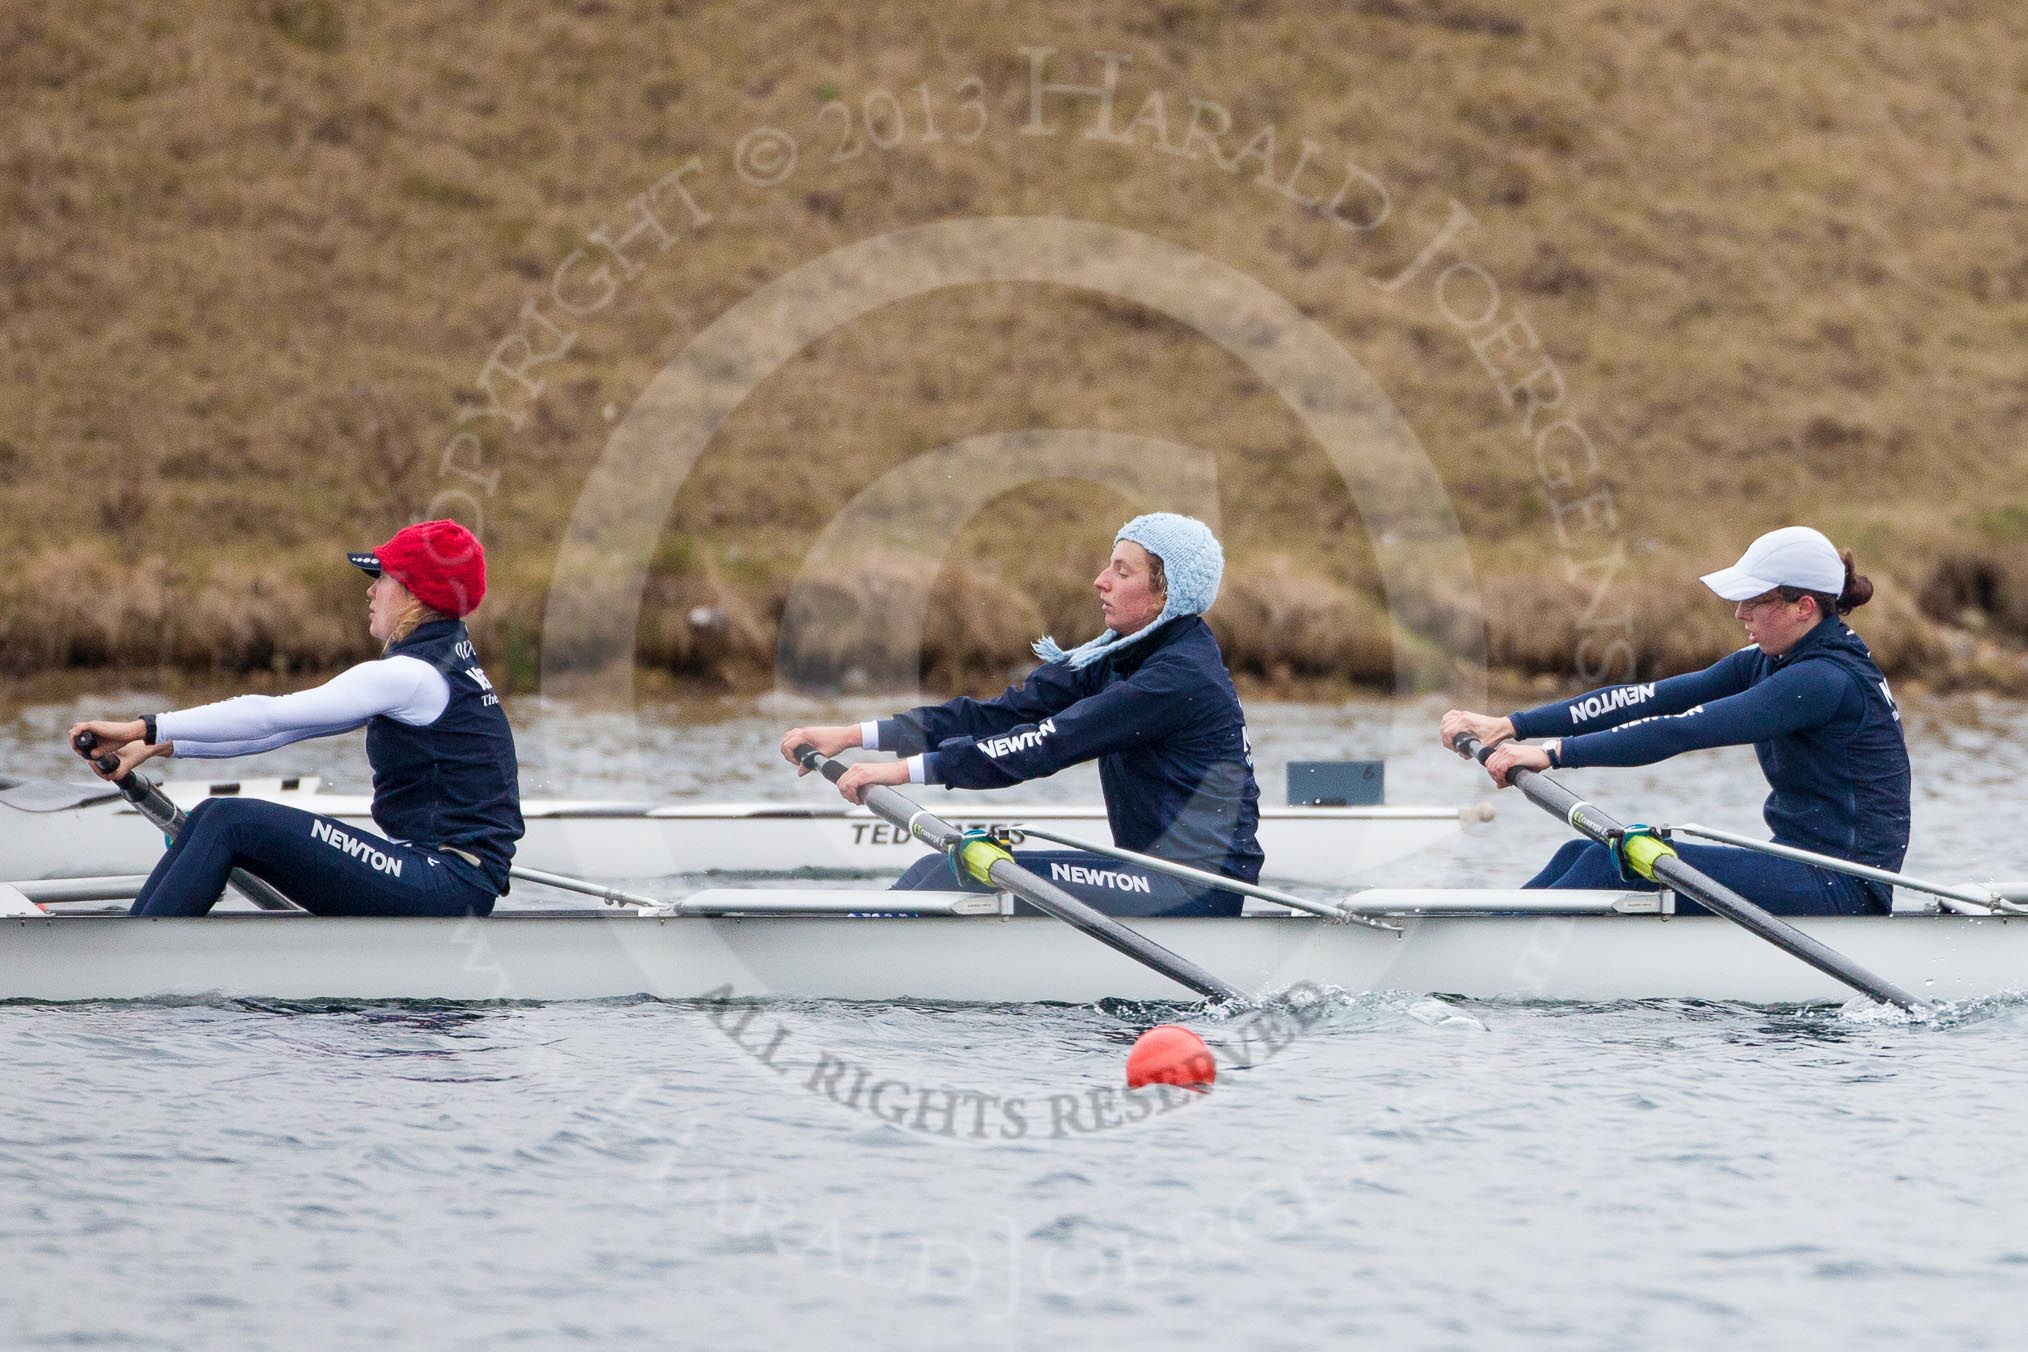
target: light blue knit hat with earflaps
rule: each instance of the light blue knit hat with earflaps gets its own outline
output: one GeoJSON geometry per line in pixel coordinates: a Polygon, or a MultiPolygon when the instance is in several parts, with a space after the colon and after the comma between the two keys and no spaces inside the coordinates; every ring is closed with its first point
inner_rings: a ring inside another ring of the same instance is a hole
{"type": "Polygon", "coordinates": [[[1224,562],[1222,548],[1208,526],[1195,518],[1171,513],[1152,513],[1136,517],[1121,528],[1114,539],[1135,542],[1163,562],[1167,583],[1164,608],[1152,623],[1124,638],[1110,628],[1095,638],[1067,652],[1047,635],[1033,645],[1033,652],[1046,662],[1064,661],[1076,671],[1149,636],[1168,620],[1181,616],[1202,615],[1214,602],[1221,582],[1224,562]]]}

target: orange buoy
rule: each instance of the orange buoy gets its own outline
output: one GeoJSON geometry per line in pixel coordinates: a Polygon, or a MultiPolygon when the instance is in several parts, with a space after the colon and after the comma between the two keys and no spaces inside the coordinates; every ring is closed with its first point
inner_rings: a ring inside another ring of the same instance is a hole
{"type": "Polygon", "coordinates": [[[1169,1084],[1206,1091],[1216,1080],[1216,1061],[1209,1048],[1197,1034],[1181,1026],[1164,1024],[1151,1028],[1138,1038],[1127,1058],[1127,1085],[1130,1090],[1153,1084],[1169,1084]]]}

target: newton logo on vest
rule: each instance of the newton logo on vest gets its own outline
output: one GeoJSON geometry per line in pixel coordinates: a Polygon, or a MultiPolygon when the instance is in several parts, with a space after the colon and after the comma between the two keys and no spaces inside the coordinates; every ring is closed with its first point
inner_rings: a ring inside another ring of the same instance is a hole
{"type": "Polygon", "coordinates": [[[483,693],[482,703],[486,705],[498,705],[499,699],[488,678],[479,666],[471,666],[464,669],[464,674],[473,681],[483,693]]]}

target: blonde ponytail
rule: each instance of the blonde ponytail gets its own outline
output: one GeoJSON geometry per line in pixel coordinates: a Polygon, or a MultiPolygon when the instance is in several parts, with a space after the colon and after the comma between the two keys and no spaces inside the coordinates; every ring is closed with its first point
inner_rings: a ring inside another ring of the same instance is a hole
{"type": "Polygon", "coordinates": [[[416,599],[412,598],[396,620],[383,647],[383,653],[403,640],[423,624],[451,617],[416,599]]]}

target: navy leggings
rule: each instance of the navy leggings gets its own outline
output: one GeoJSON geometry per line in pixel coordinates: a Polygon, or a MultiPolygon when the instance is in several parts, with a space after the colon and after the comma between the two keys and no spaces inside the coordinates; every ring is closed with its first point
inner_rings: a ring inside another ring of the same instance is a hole
{"type": "MultiPolygon", "coordinates": [[[[1884,886],[1807,864],[1736,847],[1676,843],[1675,848],[1685,862],[1774,914],[1791,916],[1888,914],[1892,895],[1884,886]]],[[[1525,887],[1621,890],[1659,890],[1646,881],[1625,882],[1618,876],[1605,845],[1586,840],[1567,842],[1525,887]]],[[[1678,897],[1677,914],[1709,915],[1704,907],[1678,897]]]]}
{"type": "Polygon", "coordinates": [[[151,916],[200,916],[210,911],[235,866],[269,883],[306,910],[322,915],[375,916],[453,916],[490,914],[496,897],[476,871],[435,851],[387,841],[353,826],[283,805],[243,798],[212,798],[197,805],[136,898],[129,914],[151,916]]]}
{"type": "MultiPolygon", "coordinates": [[[[1015,862],[1107,915],[1127,917],[1174,916],[1238,916],[1243,900],[1239,894],[1218,889],[1207,889],[1130,863],[1095,854],[1064,851],[1015,851],[1015,862]]],[[[912,865],[893,886],[896,890],[942,890],[993,891],[968,877],[960,883],[943,857],[931,854],[912,865]]],[[[1035,907],[1016,901],[1016,914],[1041,914],[1035,907]]]]}

